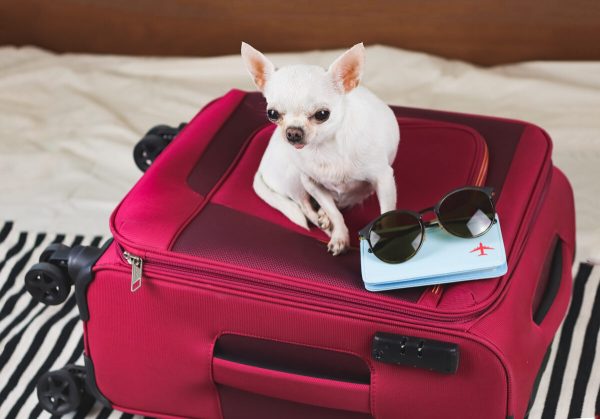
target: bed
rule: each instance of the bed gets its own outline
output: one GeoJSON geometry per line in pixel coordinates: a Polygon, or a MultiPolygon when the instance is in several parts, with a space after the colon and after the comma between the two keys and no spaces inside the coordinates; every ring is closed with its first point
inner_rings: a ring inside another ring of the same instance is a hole
{"type": "MultiPolygon", "coordinates": [[[[7,26],[12,34],[0,34],[0,92],[0,318],[0,351],[14,344],[11,354],[0,354],[0,418],[16,412],[21,417],[48,417],[37,408],[31,383],[40,370],[60,367],[69,360],[77,361],[81,351],[80,330],[75,324],[76,309],[63,314],[64,321],[40,334],[48,320],[59,312],[59,308],[33,307],[22,291],[22,268],[38,256],[44,246],[59,234],[69,241],[96,242],[109,236],[107,220],[112,210],[141,174],[132,162],[132,148],[148,128],[159,123],[174,125],[190,119],[202,105],[233,88],[254,90],[238,54],[202,57],[164,56],[169,45],[177,44],[168,34],[153,40],[154,50],[139,47],[158,32],[149,23],[152,16],[162,16],[166,25],[175,27],[183,15],[196,16],[200,6],[178,0],[172,8],[155,10],[152,15],[136,2],[126,7],[110,2],[60,0],[53,8],[42,2],[22,2],[9,11],[6,5],[0,6],[0,20],[22,22],[28,6],[47,16],[27,32],[27,24],[7,26]],[[96,39],[77,17],[91,10],[99,15],[94,24],[105,18],[107,26],[139,17],[138,32],[128,27],[120,43],[114,32],[96,39]],[[57,32],[52,16],[73,19],[73,27],[57,32]],[[64,352],[50,356],[53,346],[62,338],[64,352]],[[139,52],[163,57],[132,56],[139,52]],[[24,365],[22,353],[32,354],[24,365]],[[68,37],[80,29],[81,37],[68,37]],[[114,55],[97,53],[127,53],[131,55],[114,55]],[[72,332],[64,337],[67,324],[72,332]],[[30,352],[35,345],[44,349],[30,352]]],[[[526,120],[544,127],[554,140],[553,162],[567,175],[573,185],[577,215],[577,256],[575,272],[581,263],[600,264],[600,43],[587,41],[588,47],[573,47],[577,38],[600,37],[598,5],[581,1],[592,13],[568,10],[563,21],[534,14],[530,22],[539,23],[539,32],[527,48],[517,45],[520,32],[512,32],[507,41],[495,46],[496,55],[484,48],[486,39],[492,43],[502,28],[516,27],[517,16],[507,12],[494,30],[484,30],[480,41],[473,44],[454,22],[449,30],[451,47],[439,48],[440,39],[424,30],[412,30],[403,47],[431,52],[427,53],[379,44],[395,33],[384,28],[371,37],[367,35],[367,65],[363,83],[390,104],[490,115],[526,120]],[[569,41],[546,50],[534,47],[556,36],[556,22],[572,25],[577,19],[580,23],[569,41]],[[482,67],[456,58],[487,65],[482,67]]],[[[573,322],[558,335],[530,417],[590,417],[599,412],[600,367],[598,334],[599,310],[592,311],[599,299],[600,268],[596,268],[581,285],[582,300],[573,322]]],[[[318,43],[287,40],[279,48],[244,26],[219,45],[198,44],[198,55],[234,53],[231,38],[237,37],[269,50],[312,50],[267,54],[278,65],[303,62],[326,66],[342,51],[338,49],[316,50],[318,43]]],[[[386,15],[392,4],[380,1],[381,7],[365,17],[371,26],[386,15]]],[[[103,410],[99,405],[90,405],[86,412],[91,417],[121,417],[120,413],[103,410]]],[[[214,15],[230,13],[230,22],[244,22],[244,15],[216,5],[214,15]]],[[[351,3],[343,16],[332,26],[348,23],[358,5],[351,3]]],[[[193,55],[193,41],[174,49],[177,55],[193,55]]],[[[342,47],[340,34],[323,42],[323,47],[342,47]]],[[[406,13],[422,13],[415,3],[407,2],[406,13]]],[[[209,22],[206,31],[218,38],[219,28],[209,22]]],[[[454,13],[454,18],[474,19],[469,13],[454,13]]]]}

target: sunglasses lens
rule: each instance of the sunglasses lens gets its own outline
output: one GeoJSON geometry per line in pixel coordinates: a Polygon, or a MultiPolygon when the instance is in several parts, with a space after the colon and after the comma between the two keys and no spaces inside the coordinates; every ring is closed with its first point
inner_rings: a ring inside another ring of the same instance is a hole
{"type": "Polygon", "coordinates": [[[476,237],[486,232],[494,222],[495,214],[494,208],[490,198],[486,193],[480,190],[474,190],[466,189],[452,194],[446,197],[441,204],[438,211],[438,217],[440,222],[448,232],[459,237],[468,238],[476,237]]]}
{"type": "Polygon", "coordinates": [[[374,224],[370,231],[369,240],[372,249],[375,255],[381,260],[388,263],[398,263],[406,261],[415,255],[421,244],[423,239],[423,230],[419,219],[414,214],[403,212],[391,212],[379,218],[374,224]]]}

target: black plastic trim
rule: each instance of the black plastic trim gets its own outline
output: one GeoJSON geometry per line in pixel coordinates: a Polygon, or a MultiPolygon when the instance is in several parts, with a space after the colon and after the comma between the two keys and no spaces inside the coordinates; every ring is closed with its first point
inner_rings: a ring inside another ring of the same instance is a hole
{"type": "Polygon", "coordinates": [[[533,319],[536,324],[540,325],[551,308],[558,293],[562,279],[563,263],[563,248],[564,244],[562,240],[558,239],[553,251],[548,274],[548,280],[546,283],[546,288],[538,307],[533,315],[533,319]]]}
{"type": "Polygon", "coordinates": [[[408,336],[404,336],[377,332],[372,343],[372,356],[376,361],[394,364],[414,367],[446,374],[455,374],[458,368],[460,355],[459,346],[453,343],[408,336]]]}
{"type": "Polygon", "coordinates": [[[103,405],[108,408],[112,408],[112,404],[100,391],[97,386],[95,375],[95,371],[94,366],[92,361],[89,357],[84,354],[84,360],[86,372],[86,385],[88,390],[91,395],[103,405]]]}
{"type": "Polygon", "coordinates": [[[68,272],[75,286],[75,293],[80,319],[83,321],[88,321],[90,316],[87,301],[87,290],[90,284],[93,280],[93,274],[92,270],[93,266],[112,242],[113,238],[109,238],[101,248],[90,246],[75,246],[71,251],[69,255],[68,266],[68,272]]]}

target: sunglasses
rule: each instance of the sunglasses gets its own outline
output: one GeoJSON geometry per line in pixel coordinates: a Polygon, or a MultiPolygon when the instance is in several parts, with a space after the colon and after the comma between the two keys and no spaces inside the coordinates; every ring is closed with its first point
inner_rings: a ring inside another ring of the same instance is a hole
{"type": "Polygon", "coordinates": [[[394,264],[405,262],[415,256],[423,244],[425,236],[425,228],[439,226],[452,235],[462,238],[472,238],[481,236],[489,231],[495,222],[495,209],[492,199],[494,195],[493,189],[489,187],[464,187],[450,192],[443,197],[436,206],[417,212],[405,210],[394,210],[383,214],[365,227],[359,233],[360,239],[368,242],[370,252],[383,262],[394,264]],[[429,212],[435,212],[436,219],[432,221],[423,221],[423,215],[429,212]]]}

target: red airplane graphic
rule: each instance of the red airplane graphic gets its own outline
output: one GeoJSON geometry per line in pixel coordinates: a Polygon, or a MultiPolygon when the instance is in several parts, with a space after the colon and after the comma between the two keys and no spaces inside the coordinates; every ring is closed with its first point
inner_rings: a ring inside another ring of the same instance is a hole
{"type": "Polygon", "coordinates": [[[480,251],[480,254],[477,256],[482,256],[489,255],[483,251],[486,250],[494,250],[494,248],[487,246],[485,246],[480,242],[479,246],[469,252],[471,253],[476,251],[480,251]]]}

